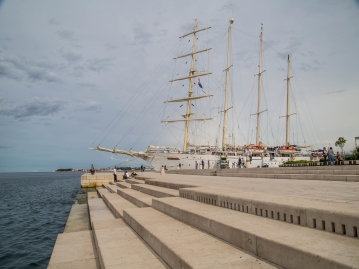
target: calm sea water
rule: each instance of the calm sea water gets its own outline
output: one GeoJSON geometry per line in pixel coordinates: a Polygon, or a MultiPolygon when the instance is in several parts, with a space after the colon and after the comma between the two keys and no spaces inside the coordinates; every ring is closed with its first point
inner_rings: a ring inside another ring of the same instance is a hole
{"type": "Polygon", "coordinates": [[[0,173],[0,268],[47,268],[50,257],[58,234],[63,232],[70,209],[80,189],[80,177],[82,173],[53,173],[0,173]]]}

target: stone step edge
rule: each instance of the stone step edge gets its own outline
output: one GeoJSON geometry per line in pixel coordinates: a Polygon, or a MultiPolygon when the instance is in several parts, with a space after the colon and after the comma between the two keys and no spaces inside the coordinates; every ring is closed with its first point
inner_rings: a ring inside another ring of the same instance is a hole
{"type": "Polygon", "coordinates": [[[171,189],[178,190],[182,188],[191,188],[200,187],[203,185],[198,185],[182,183],[178,183],[165,181],[160,180],[151,178],[146,178],[145,180],[145,184],[152,185],[160,187],[167,188],[171,189]]]}
{"type": "MultiPolygon", "coordinates": [[[[140,199],[144,197],[137,197],[139,196],[135,194],[138,193],[136,192],[141,193],[137,191],[132,189],[118,189],[117,192],[119,195],[132,203],[141,208],[144,207],[150,207],[153,205],[144,200],[140,199]]],[[[143,196],[148,196],[148,198],[153,198],[152,196],[142,193],[140,194],[143,196]]]]}
{"type": "MultiPolygon", "coordinates": [[[[103,200],[112,213],[114,214],[116,218],[122,218],[121,214],[116,208],[113,204],[111,200],[113,200],[108,198],[108,195],[115,194],[115,193],[110,193],[112,194],[104,194],[103,196],[103,200]]],[[[117,197],[124,200],[125,201],[129,204],[132,206],[128,206],[128,208],[132,208],[134,207],[139,208],[136,205],[127,200],[116,193],[116,194],[117,197]]]]}
{"type": "Polygon", "coordinates": [[[177,194],[174,194],[175,191],[171,189],[161,187],[152,185],[144,184],[135,184],[131,185],[132,190],[133,189],[152,196],[157,198],[166,197],[177,197],[179,196],[179,192],[177,190],[177,194]]]}
{"type": "Polygon", "coordinates": [[[188,189],[180,189],[180,197],[214,206],[221,207],[266,218],[268,218],[292,224],[347,236],[354,238],[358,238],[359,219],[359,215],[352,215],[333,210],[325,210],[325,208],[310,208],[299,206],[301,205],[295,206],[277,203],[268,198],[268,201],[263,200],[249,199],[246,197],[241,197],[239,193],[234,194],[232,193],[224,194],[220,192],[216,193],[216,188],[211,188],[211,194],[207,191],[202,191],[197,188],[190,188],[188,189]]]}
{"type": "MultiPolygon", "coordinates": [[[[101,251],[101,248],[98,242],[95,225],[91,222],[92,232],[94,243],[94,248],[98,257],[101,267],[102,268],[106,268],[105,265],[101,251]]],[[[108,202],[107,198],[106,200],[106,194],[104,194],[102,199],[101,199],[106,206],[107,206],[107,210],[111,212],[114,216],[113,220],[120,219],[125,223],[127,228],[130,230],[137,236],[138,240],[145,244],[146,247],[150,249],[151,249],[149,245],[144,241],[141,238],[128,224],[125,220],[121,217],[116,216],[115,211],[114,213],[106,202],[107,201],[108,202]]],[[[159,256],[153,256],[155,257],[162,261],[165,265],[165,263],[161,257],[159,256]]],[[[98,220],[94,220],[95,223],[100,221],[98,220]]],[[[108,221],[106,220],[100,220],[103,221],[108,221]]],[[[166,266],[162,267],[165,268],[166,268],[166,266]]]]}
{"type": "Polygon", "coordinates": [[[217,175],[230,174],[269,174],[267,175],[274,174],[292,174],[311,175],[359,175],[359,169],[357,170],[303,170],[282,170],[260,169],[253,170],[249,169],[231,169],[229,170],[219,171],[215,174],[217,175]]]}
{"type": "Polygon", "coordinates": [[[132,184],[124,182],[118,182],[120,183],[116,183],[116,187],[117,186],[124,189],[128,188],[132,188],[131,187],[132,184]]]}
{"type": "Polygon", "coordinates": [[[265,178],[284,179],[305,180],[313,180],[334,181],[342,181],[355,182],[359,182],[359,175],[349,175],[327,174],[321,174],[323,175],[317,174],[269,174],[239,173],[240,174],[232,173],[234,174],[228,173],[224,173],[226,174],[220,174],[217,176],[228,177],[238,177],[259,178],[265,178]]]}
{"type": "Polygon", "coordinates": [[[305,246],[301,248],[291,246],[284,242],[273,241],[273,240],[259,236],[238,228],[222,223],[214,218],[209,219],[207,218],[187,210],[167,204],[165,200],[166,198],[159,199],[153,198],[153,208],[191,226],[214,236],[264,259],[285,268],[300,268],[300,264],[305,261],[306,268],[311,269],[324,268],[353,268],[348,265],[330,258],[321,256],[316,253],[312,253],[306,250],[305,246]],[[181,210],[182,214],[178,214],[181,210]],[[190,223],[186,221],[190,219],[190,223]],[[280,255],[275,251],[280,252],[280,255]]]}
{"type": "MultiPolygon", "coordinates": [[[[146,208],[142,209],[137,209],[133,215],[133,210],[124,210],[124,219],[141,238],[170,266],[174,269],[177,268],[194,268],[191,263],[191,260],[187,260],[187,255],[191,255],[189,251],[185,256],[174,249],[171,245],[165,238],[161,237],[162,232],[158,230],[152,231],[143,223],[139,220],[136,217],[137,210],[154,210],[158,214],[162,214],[167,217],[167,215],[163,213],[152,208],[146,208]]],[[[252,254],[244,252],[243,254],[248,255],[249,259],[259,260],[259,264],[263,263],[268,265],[263,268],[276,268],[276,266],[270,264],[266,261],[256,257],[252,254]]],[[[173,218],[171,218],[172,223],[168,224],[171,228],[173,223],[178,223],[182,226],[188,226],[186,223],[180,222],[173,218]]],[[[196,229],[194,229],[194,233],[203,235],[214,238],[207,233],[196,229]]],[[[233,246],[227,245],[239,252],[239,255],[243,250],[237,248],[233,246]]],[[[221,245],[224,242],[218,241],[221,245]]],[[[156,221],[159,216],[155,216],[156,221]]],[[[212,268],[221,268],[217,266],[218,267],[209,267],[212,268]]],[[[243,264],[244,268],[248,268],[243,264]]],[[[206,251],[203,248],[202,251],[206,251]]],[[[217,252],[221,253],[220,250],[217,252]]],[[[220,262],[224,260],[219,260],[220,262]]]]}

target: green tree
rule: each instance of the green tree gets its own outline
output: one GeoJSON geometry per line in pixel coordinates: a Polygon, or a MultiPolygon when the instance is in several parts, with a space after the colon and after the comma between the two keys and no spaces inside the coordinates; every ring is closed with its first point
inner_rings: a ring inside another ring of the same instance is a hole
{"type": "Polygon", "coordinates": [[[335,142],[335,146],[340,147],[342,152],[342,155],[344,158],[343,153],[343,149],[346,142],[346,139],[342,138],[344,137],[339,137],[337,141],[335,142]]]}

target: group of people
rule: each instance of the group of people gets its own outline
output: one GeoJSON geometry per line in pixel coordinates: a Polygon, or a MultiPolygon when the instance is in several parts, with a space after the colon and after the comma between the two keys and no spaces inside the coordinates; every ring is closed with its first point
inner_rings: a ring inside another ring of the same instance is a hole
{"type": "MultiPolygon", "coordinates": [[[[115,166],[113,170],[114,182],[118,182],[117,177],[117,167],[115,166]]],[[[129,171],[125,171],[123,175],[123,178],[124,180],[129,178],[130,176],[128,172],[129,171]]],[[[137,174],[133,168],[131,175],[133,177],[135,177],[137,174]]]]}
{"type": "MultiPolygon", "coordinates": [[[[204,159],[202,159],[201,163],[200,161],[201,167],[203,169],[204,169],[205,163],[204,159]]],[[[198,161],[195,161],[195,169],[198,169],[199,165],[198,161]]],[[[210,169],[210,162],[208,159],[207,167],[208,165],[208,169],[210,169]]]]}
{"type": "Polygon", "coordinates": [[[323,152],[324,164],[325,166],[328,165],[327,161],[327,157],[328,159],[329,165],[332,166],[335,164],[335,165],[339,165],[341,161],[343,161],[342,157],[338,151],[337,152],[335,159],[334,161],[334,158],[335,154],[333,149],[331,148],[333,147],[329,147],[328,151],[325,146],[324,148],[323,146],[323,152]]]}

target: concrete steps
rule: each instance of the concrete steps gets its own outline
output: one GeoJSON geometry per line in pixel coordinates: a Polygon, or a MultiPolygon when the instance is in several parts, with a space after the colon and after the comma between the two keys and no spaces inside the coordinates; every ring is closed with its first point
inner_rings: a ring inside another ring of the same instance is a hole
{"type": "MultiPolygon", "coordinates": [[[[91,223],[94,236],[94,242],[98,255],[101,267],[110,269],[115,268],[169,268],[167,264],[154,252],[147,245],[122,219],[116,219],[102,199],[98,198],[89,199],[89,208],[91,219],[91,223]]],[[[116,204],[114,199],[108,197],[118,196],[118,198],[123,199],[116,194],[112,193],[107,193],[101,192],[103,198],[116,204]]],[[[121,201],[128,207],[134,206],[127,201],[121,201]]],[[[70,268],[77,268],[75,267],[67,267],[70,268]]]]}
{"type": "Polygon", "coordinates": [[[49,263],[48,268],[52,269],[73,268],[99,269],[100,267],[98,256],[94,248],[94,243],[93,236],[89,222],[89,213],[87,204],[73,204],[63,233],[58,235],[54,247],[49,263]]]}
{"type": "Polygon", "coordinates": [[[223,177],[236,177],[259,178],[289,179],[304,180],[315,180],[338,181],[344,181],[359,182],[359,166],[353,166],[319,166],[297,167],[266,168],[238,169],[221,169],[208,171],[199,169],[189,170],[171,170],[166,172],[169,174],[197,175],[208,176],[213,175],[223,177]]]}
{"type": "Polygon", "coordinates": [[[88,209],[88,205],[86,204],[73,204],[71,208],[64,230],[64,233],[86,231],[90,230],[90,224],[88,220],[89,216],[88,209]]]}
{"type": "Polygon", "coordinates": [[[79,268],[80,269],[98,269],[100,268],[96,251],[93,249],[94,242],[92,234],[92,231],[82,231],[78,232],[72,232],[60,234],[58,236],[49,263],[48,268],[51,269],[79,268]]]}
{"type": "Polygon", "coordinates": [[[112,220],[103,221],[97,220],[93,222],[93,228],[97,246],[97,250],[100,258],[101,268],[145,268],[169,268],[157,254],[149,248],[145,242],[131,229],[128,226],[122,219],[114,219],[112,220]]]}
{"type": "Polygon", "coordinates": [[[357,204],[340,203],[333,201],[323,201],[305,198],[303,197],[283,196],[251,192],[243,192],[233,191],[226,189],[199,187],[197,188],[180,189],[180,197],[216,206],[230,209],[263,217],[303,226],[352,237],[358,238],[359,218],[359,212],[357,204]]]}
{"type": "MultiPolygon", "coordinates": [[[[98,192],[103,198],[93,198],[88,207],[97,212],[91,215],[95,240],[104,246],[98,250],[100,263],[107,268],[116,268],[122,265],[129,268],[146,268],[143,258],[137,256],[140,252],[130,246],[128,252],[124,251],[125,257],[117,249],[126,249],[126,241],[131,242],[132,236],[122,229],[127,228],[136,232],[155,258],[149,255],[147,259],[156,263],[156,259],[164,266],[175,268],[306,268],[359,268],[359,242],[358,238],[359,214],[356,203],[349,203],[311,199],[301,197],[241,191],[228,188],[202,187],[196,184],[181,182],[180,178],[167,179],[145,179],[144,184],[130,184],[131,189],[112,185],[98,192]],[[179,197],[155,198],[169,194],[179,194],[179,197]],[[137,259],[141,266],[136,267],[130,263],[137,259]],[[114,256],[120,260],[113,262],[114,256]]],[[[354,182],[343,183],[339,182],[335,184],[358,184],[354,182]]]]}
{"type": "Polygon", "coordinates": [[[120,187],[117,191],[117,195],[118,194],[127,200],[134,204],[138,207],[151,207],[152,205],[152,200],[153,196],[131,189],[120,189],[120,187]]]}
{"type": "Polygon", "coordinates": [[[217,176],[226,177],[240,177],[259,178],[263,178],[286,179],[309,180],[316,180],[339,181],[344,181],[359,182],[359,175],[349,175],[327,174],[291,174],[287,173],[273,174],[269,174],[261,173],[257,174],[253,173],[238,173],[232,172],[234,173],[225,172],[227,173],[217,173],[217,176]]]}
{"type": "Polygon", "coordinates": [[[109,191],[105,188],[99,188],[98,190],[97,188],[97,193],[100,198],[101,198],[103,193],[109,193],[109,191]]]}
{"type": "MultiPolygon", "coordinates": [[[[163,198],[159,199],[155,198],[152,203],[153,208],[165,213],[174,218],[185,223],[208,233],[264,259],[286,268],[324,268],[357,268],[359,264],[359,241],[356,239],[340,236],[330,233],[325,233],[320,231],[256,216],[234,211],[180,198],[163,198]]],[[[127,219],[127,212],[125,209],[124,217],[128,223],[131,223],[127,219]]]]}
{"type": "Polygon", "coordinates": [[[359,175],[359,166],[355,167],[349,167],[345,169],[334,169],[329,166],[324,169],[315,169],[318,167],[311,167],[306,170],[306,167],[293,169],[296,167],[285,168],[287,167],[275,168],[257,168],[247,169],[243,168],[239,169],[224,169],[216,170],[216,174],[223,173],[244,173],[267,174],[330,174],[353,175],[359,175]]]}
{"type": "MultiPolygon", "coordinates": [[[[127,222],[160,257],[173,269],[180,268],[278,268],[247,253],[193,228],[151,208],[141,208],[139,209],[132,209],[124,210],[124,218],[127,222]]],[[[180,198],[160,198],[163,199],[182,199],[180,198]]]]}
{"type": "Polygon", "coordinates": [[[133,178],[128,178],[130,179],[125,179],[125,182],[131,184],[143,184],[146,183],[142,180],[135,179],[133,178]]]}
{"type": "MultiPolygon", "coordinates": [[[[108,184],[109,185],[105,185],[105,188],[111,193],[117,193],[117,189],[120,188],[116,185],[108,184]]],[[[102,195],[103,197],[103,194],[102,195]]]]}
{"type": "MultiPolygon", "coordinates": [[[[97,220],[110,220],[114,218],[114,216],[108,208],[101,198],[95,198],[95,197],[88,200],[88,204],[90,220],[91,225],[92,227],[92,221],[97,220]]],[[[104,189],[102,190],[106,190],[108,195],[110,193],[108,190],[104,189]]]]}
{"type": "Polygon", "coordinates": [[[129,183],[124,182],[120,182],[115,185],[121,188],[131,188],[131,184],[129,183]]]}
{"type": "Polygon", "coordinates": [[[179,195],[179,191],[177,190],[160,187],[146,184],[134,184],[130,187],[133,189],[152,196],[155,197],[159,198],[164,197],[178,197],[179,195]]]}
{"type": "Polygon", "coordinates": [[[170,189],[178,190],[181,188],[186,188],[199,187],[202,185],[196,184],[194,184],[180,183],[176,181],[172,181],[155,179],[146,178],[145,180],[145,184],[157,186],[170,189]]]}
{"type": "Polygon", "coordinates": [[[115,216],[117,218],[122,218],[123,216],[123,210],[125,209],[138,208],[137,206],[125,199],[116,193],[111,193],[107,194],[104,194],[102,198],[103,198],[103,200],[108,207],[115,216]]]}

